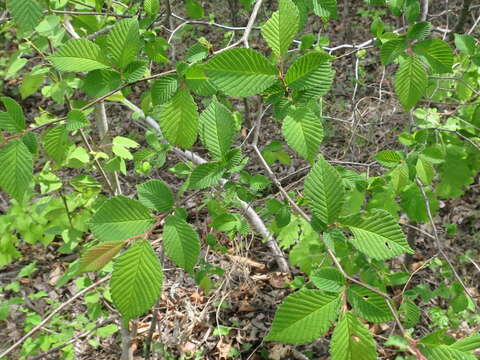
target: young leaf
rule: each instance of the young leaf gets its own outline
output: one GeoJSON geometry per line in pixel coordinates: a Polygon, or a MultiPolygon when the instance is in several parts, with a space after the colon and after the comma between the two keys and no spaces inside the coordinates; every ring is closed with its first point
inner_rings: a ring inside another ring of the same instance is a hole
{"type": "Polygon", "coordinates": [[[330,60],[332,59],[330,55],[316,51],[312,51],[295,60],[291,67],[288,70],[285,76],[285,81],[288,86],[289,87],[296,90],[303,90],[317,88],[321,90],[319,97],[326,93],[330,89],[332,82],[334,73],[331,68],[330,60]]]}
{"type": "Polygon", "coordinates": [[[225,170],[221,163],[215,162],[211,162],[198,165],[193,171],[190,177],[189,188],[194,189],[203,189],[215,185],[222,176],[225,170]]]}
{"type": "Polygon", "coordinates": [[[0,149],[0,164],[2,164],[2,170],[0,173],[0,188],[7,193],[16,199],[21,201],[33,178],[33,165],[32,154],[22,140],[18,139],[13,139],[5,146],[0,149]]]}
{"type": "Polygon", "coordinates": [[[313,0],[313,9],[315,14],[322,18],[327,19],[335,19],[338,17],[337,14],[337,1],[335,0],[313,0]]]}
{"type": "Polygon", "coordinates": [[[421,155],[418,159],[416,165],[416,169],[417,175],[421,182],[425,185],[429,185],[432,181],[435,174],[435,170],[432,163],[425,158],[425,157],[421,155]]]}
{"type": "Polygon", "coordinates": [[[424,342],[424,337],[419,345],[421,351],[428,359],[463,360],[474,360],[478,358],[472,352],[480,347],[480,335],[476,333],[466,338],[458,340],[452,344],[430,343],[424,342]]]}
{"type": "Polygon", "coordinates": [[[57,70],[64,72],[85,72],[100,69],[105,69],[110,67],[108,59],[104,56],[100,47],[96,44],[86,39],[71,39],[64,44],[60,49],[48,57],[49,60],[57,70]]]}
{"type": "Polygon", "coordinates": [[[345,279],[343,275],[335,268],[331,267],[324,267],[316,270],[312,272],[310,278],[313,284],[319,289],[324,291],[337,293],[340,292],[345,284],[345,279]]]}
{"type": "Polygon", "coordinates": [[[299,22],[299,12],[295,4],[290,0],[280,0],[278,11],[274,12],[269,20],[262,26],[261,31],[262,35],[265,39],[272,50],[277,57],[281,57],[286,54],[290,45],[294,39],[296,34],[297,34],[299,22]]]}
{"type": "Polygon", "coordinates": [[[220,159],[226,155],[230,149],[235,132],[235,122],[232,114],[228,108],[222,104],[214,97],[209,106],[202,113],[199,120],[200,126],[200,139],[204,145],[216,158],[220,159]]]}
{"type": "Polygon", "coordinates": [[[170,102],[162,106],[159,123],[164,134],[171,145],[178,146],[184,149],[190,148],[194,143],[197,137],[198,117],[197,106],[193,98],[186,88],[180,88],[173,97],[170,102]]]}
{"type": "Polygon", "coordinates": [[[163,181],[157,180],[151,180],[137,186],[137,192],[139,200],[142,204],[149,208],[154,209],[162,213],[166,213],[170,211],[174,204],[174,198],[171,190],[163,181]]]}
{"type": "Polygon", "coordinates": [[[159,0],[144,0],[144,9],[145,11],[148,15],[153,16],[157,14],[160,8],[160,4],[159,0]]]}
{"type": "Polygon", "coordinates": [[[153,105],[162,105],[170,101],[176,92],[178,88],[178,80],[176,75],[167,75],[161,77],[154,82],[152,86],[151,92],[152,100],[153,105]]]}
{"type": "Polygon", "coordinates": [[[148,209],[138,201],[122,196],[116,196],[105,201],[92,217],[88,223],[94,235],[101,241],[114,241],[125,240],[134,236],[144,233],[153,225],[155,221],[152,217],[148,209]]]}
{"type": "Polygon", "coordinates": [[[394,84],[396,93],[405,110],[408,110],[417,104],[424,94],[426,90],[428,81],[427,78],[427,73],[421,62],[417,56],[408,56],[406,60],[402,62],[399,69],[396,74],[394,84]]]}
{"type": "Polygon", "coordinates": [[[144,313],[150,309],[160,297],[163,281],[163,277],[162,266],[157,256],[148,241],[144,240],[138,240],[132,247],[123,253],[115,264],[110,283],[110,289],[113,302],[126,321],[144,313]]]}
{"type": "Polygon", "coordinates": [[[200,252],[200,246],[198,234],[196,232],[184,219],[174,215],[175,216],[169,216],[165,221],[163,236],[164,236],[164,246],[167,256],[177,265],[181,267],[190,273],[192,273],[200,252]]]}
{"type": "Polygon", "coordinates": [[[106,45],[107,53],[112,62],[120,68],[123,69],[136,58],[138,51],[140,40],[138,20],[131,18],[127,19],[124,19],[114,25],[107,36],[106,45]]]}
{"type": "Polygon", "coordinates": [[[371,332],[357,319],[353,313],[348,311],[342,314],[339,321],[336,326],[332,336],[330,347],[331,360],[349,360],[353,359],[360,360],[373,360],[377,359],[376,349],[376,345],[371,332]]]}
{"type": "Polygon", "coordinates": [[[424,57],[427,61],[431,68],[433,72],[438,73],[448,73],[452,72],[452,68],[454,60],[454,55],[452,50],[446,42],[439,39],[431,38],[414,44],[413,49],[415,53],[424,57]]]}
{"type": "Polygon", "coordinates": [[[316,339],[328,330],[337,317],[341,303],[339,295],[327,294],[321,291],[303,289],[288,296],[278,308],[269,333],[265,339],[267,341],[278,341],[296,345],[308,343],[316,339]]]}
{"type": "Polygon", "coordinates": [[[402,38],[390,40],[384,43],[381,48],[380,56],[382,64],[385,66],[393,62],[396,58],[402,54],[407,47],[407,41],[402,38]]]}
{"type": "Polygon", "coordinates": [[[88,249],[82,256],[80,260],[79,272],[91,272],[100,270],[122,249],[125,244],[125,241],[113,241],[111,242],[105,242],[88,249]]]}
{"type": "Polygon", "coordinates": [[[309,205],[316,217],[324,223],[329,224],[333,223],[338,217],[341,210],[345,192],[342,180],[337,171],[321,156],[316,164],[312,168],[305,181],[305,196],[309,205]]]}
{"type": "Polygon", "coordinates": [[[275,82],[278,71],[268,60],[259,53],[253,50],[245,48],[236,48],[221,52],[212,58],[203,68],[212,81],[221,91],[230,96],[245,97],[257,94],[268,88],[275,82]]]}
{"type": "Polygon", "coordinates": [[[414,254],[414,252],[409,245],[402,230],[391,214],[384,210],[377,209],[364,218],[359,214],[355,214],[345,218],[341,219],[341,223],[349,228],[354,236],[351,240],[352,244],[359,250],[368,256],[379,260],[383,260],[391,258],[404,253],[414,254]]]}
{"type": "Polygon", "coordinates": [[[407,34],[407,39],[412,40],[419,40],[426,37],[430,33],[431,25],[430,23],[426,21],[422,21],[415,24],[409,27],[407,34]]]}
{"type": "Polygon", "coordinates": [[[455,44],[458,49],[463,53],[466,55],[471,56],[475,54],[476,44],[475,45],[475,40],[471,35],[465,34],[455,34],[455,44]]]}
{"type": "Polygon", "coordinates": [[[119,73],[115,71],[102,69],[104,70],[97,70],[89,72],[86,77],[83,84],[82,89],[88,95],[95,98],[102,96],[116,89],[120,86],[121,82],[121,77],[119,73]]]}
{"type": "Polygon", "coordinates": [[[6,112],[0,111],[0,129],[5,130],[13,134],[19,133],[25,129],[25,123],[24,114],[22,109],[18,103],[12,99],[8,97],[1,97],[0,99],[3,103],[6,110],[6,112]]]}
{"type": "Polygon", "coordinates": [[[397,166],[400,162],[401,162],[402,158],[399,153],[399,152],[391,150],[385,150],[378,153],[374,156],[375,160],[379,162],[382,165],[389,168],[397,166]]]}
{"type": "Polygon", "coordinates": [[[282,133],[289,146],[311,163],[318,153],[323,137],[323,128],[321,120],[308,106],[302,106],[290,112],[283,121],[282,129],[282,133]]]}
{"type": "Polygon", "coordinates": [[[24,31],[31,31],[39,24],[41,19],[43,15],[42,9],[38,0],[7,0],[7,8],[11,15],[15,23],[24,31]]]}
{"type": "Polygon", "coordinates": [[[69,146],[73,144],[68,135],[67,126],[65,125],[57,125],[46,132],[43,138],[44,146],[47,154],[59,164],[61,164],[65,158],[67,154],[69,146]]]}
{"type": "Polygon", "coordinates": [[[359,285],[353,284],[348,287],[348,301],[357,314],[369,322],[387,322],[393,319],[393,318],[385,299],[381,296],[359,285]]]}
{"type": "Polygon", "coordinates": [[[78,109],[72,109],[67,115],[67,120],[66,129],[69,131],[74,131],[82,128],[86,126],[91,125],[90,124],[84,112],[78,109]]]}

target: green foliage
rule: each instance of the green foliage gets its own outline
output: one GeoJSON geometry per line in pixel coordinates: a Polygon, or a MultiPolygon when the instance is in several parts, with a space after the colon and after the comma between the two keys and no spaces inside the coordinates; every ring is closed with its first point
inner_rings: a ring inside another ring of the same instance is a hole
{"type": "Polygon", "coordinates": [[[427,88],[427,73],[422,63],[418,57],[414,55],[408,57],[401,64],[399,69],[396,74],[395,79],[395,91],[401,103],[407,111],[418,103],[424,94],[427,88]]]}
{"type": "Polygon", "coordinates": [[[93,234],[101,241],[114,241],[125,240],[145,232],[153,225],[154,221],[148,209],[138,201],[122,196],[116,196],[105,201],[90,220],[88,224],[91,229],[93,234]]]}
{"type": "Polygon", "coordinates": [[[332,339],[330,347],[331,356],[332,360],[347,360],[355,358],[361,360],[373,360],[378,358],[375,349],[376,345],[372,335],[368,329],[357,319],[353,313],[347,311],[342,314],[338,322],[332,335],[332,339]]]}
{"type": "Polygon", "coordinates": [[[222,104],[215,98],[214,98],[206,109],[201,114],[199,120],[200,138],[204,146],[218,159],[224,158],[230,149],[235,133],[235,122],[232,113],[222,104]]]}
{"type": "Polygon", "coordinates": [[[15,22],[20,29],[24,31],[31,31],[37,26],[41,19],[43,14],[42,8],[39,1],[35,0],[7,0],[7,8],[11,14],[15,22]]]}
{"type": "Polygon", "coordinates": [[[160,118],[160,125],[165,136],[171,145],[178,146],[185,149],[190,148],[194,143],[197,137],[198,119],[197,105],[188,90],[184,88],[180,88],[173,96],[169,102],[162,106],[160,118]]]}
{"type": "Polygon", "coordinates": [[[277,57],[281,57],[285,55],[298,30],[299,16],[298,10],[294,3],[290,0],[280,0],[278,11],[272,14],[271,18],[262,26],[262,34],[266,41],[277,57]]]}
{"type": "Polygon", "coordinates": [[[151,209],[153,209],[161,213],[165,213],[169,212],[172,208],[174,204],[174,198],[171,190],[168,185],[163,182],[159,180],[151,180],[137,186],[137,192],[139,200],[143,205],[151,209]]]}
{"type": "Polygon", "coordinates": [[[138,51],[140,39],[139,32],[139,25],[137,19],[125,19],[115,24],[115,25],[108,34],[106,41],[107,45],[106,49],[107,51],[107,55],[113,63],[121,69],[125,69],[127,65],[131,63],[136,58],[138,51]]]}
{"type": "Polygon", "coordinates": [[[283,121],[282,129],[282,133],[290,147],[309,161],[312,162],[317,154],[321,143],[323,139],[323,129],[322,122],[308,106],[302,106],[296,109],[291,109],[283,121]]]}
{"type": "Polygon", "coordinates": [[[18,200],[22,200],[31,183],[33,176],[33,162],[32,155],[27,147],[22,140],[17,139],[11,141],[4,147],[0,149],[0,163],[3,164],[3,170],[0,174],[0,188],[13,197],[18,200]]]}
{"type": "Polygon", "coordinates": [[[63,72],[73,72],[90,71],[100,69],[106,69],[110,67],[110,63],[99,46],[91,41],[84,39],[71,39],[65,43],[62,47],[48,58],[49,60],[56,69],[63,72]]]}
{"type": "Polygon", "coordinates": [[[115,305],[122,315],[125,321],[129,320],[146,312],[153,306],[160,296],[163,282],[163,276],[162,267],[158,258],[150,244],[144,240],[138,240],[135,244],[121,255],[115,263],[110,284],[112,299],[115,305]]]}
{"type": "Polygon", "coordinates": [[[166,254],[174,263],[183,268],[190,273],[192,273],[200,252],[200,245],[198,235],[186,221],[178,216],[172,215],[165,220],[164,235],[164,245],[166,254]]]}
{"type": "Polygon", "coordinates": [[[338,295],[327,294],[317,290],[303,290],[294,293],[288,296],[279,307],[275,315],[271,330],[265,340],[272,341],[280,341],[292,344],[302,344],[310,342],[317,338],[327,331],[338,316],[338,312],[341,303],[338,295]]]}
{"type": "Polygon", "coordinates": [[[266,58],[254,50],[237,48],[224,51],[214,56],[203,68],[209,77],[220,90],[227,95],[239,97],[245,97],[257,94],[268,88],[275,82],[278,71],[266,58]]]}
{"type": "MultiPolygon", "coordinates": [[[[206,294],[215,286],[225,271],[205,262],[212,254],[225,254],[234,238],[236,247],[245,247],[245,238],[264,238],[270,248],[277,242],[294,270],[295,278],[286,285],[294,290],[279,307],[266,340],[302,344],[314,341],[329,330],[331,359],[376,359],[377,355],[371,323],[401,323],[409,334],[391,335],[383,345],[397,348],[399,358],[417,350],[430,359],[475,359],[473,351],[480,346],[478,334],[457,340],[444,335],[459,326],[477,328],[480,318],[475,305],[446,262],[437,257],[421,263],[440,279],[435,287],[410,281],[424,274],[406,267],[400,271],[389,259],[414,252],[399,224],[415,229],[428,223],[440,237],[464,236],[457,224],[430,224],[441,206],[448,208],[452,198],[463,196],[480,172],[479,47],[474,35],[454,33],[455,53],[448,35],[440,41],[438,22],[420,21],[420,0],[365,0],[358,10],[362,24],[348,18],[353,31],[365,24],[376,38],[358,46],[336,43],[340,37],[327,38],[333,27],[327,20],[338,18],[337,0],[279,0],[276,12],[264,2],[241,0],[241,18],[251,19],[246,30],[234,11],[226,23],[216,2],[184,1],[170,3],[172,12],[165,23],[167,10],[161,1],[65,1],[7,0],[0,26],[6,49],[0,63],[5,96],[0,98],[0,187],[9,202],[2,201],[0,220],[0,266],[36,258],[31,253],[44,246],[49,260],[59,254],[82,253],[56,283],[61,287],[73,279],[81,291],[93,282],[79,273],[95,271],[112,272],[110,288],[85,293],[86,319],[55,315],[51,331],[26,340],[17,356],[28,358],[71,339],[80,327],[92,328],[100,316],[108,318],[100,300],[111,301],[126,322],[150,310],[161,296],[163,277],[158,251],[191,275],[206,294]],[[384,65],[378,103],[394,108],[395,97],[405,109],[404,122],[391,124],[393,135],[373,149],[370,143],[363,154],[365,136],[376,124],[363,122],[363,115],[381,110],[370,90],[379,87],[371,65],[384,65]],[[337,112],[347,109],[343,98],[351,99],[352,122],[337,118],[337,112]],[[432,333],[419,340],[418,323],[427,318],[432,333]],[[202,229],[190,224],[192,201],[196,203],[202,229]],[[339,77],[333,69],[351,61],[353,53],[354,67],[339,77]],[[347,146],[337,120],[353,132],[347,146]],[[258,142],[263,160],[248,147],[254,137],[258,142]],[[393,31],[392,17],[399,17],[407,26],[393,31]],[[311,167],[301,188],[300,180],[307,161],[311,167]],[[337,160],[329,163],[320,151],[323,140],[328,156],[337,160]],[[293,171],[280,178],[275,174],[281,166],[293,171]],[[391,77],[396,93],[384,96],[391,77]],[[351,149],[360,149],[361,160],[351,159],[351,149]],[[210,256],[200,259],[203,239],[210,256]],[[117,111],[119,105],[133,111],[133,115],[117,111]],[[335,92],[327,96],[335,80],[335,92]]],[[[0,321],[7,320],[12,310],[24,312],[26,332],[41,321],[20,296],[13,296],[0,304],[0,321]]],[[[100,347],[97,337],[110,336],[118,330],[112,323],[96,330],[88,343],[100,347]]],[[[1,294],[19,293],[28,282],[15,281],[0,290],[1,294]]],[[[28,277],[43,269],[33,260],[17,276],[28,277]]],[[[214,334],[228,337],[232,325],[219,325],[214,334]]],[[[73,346],[65,346],[57,356],[74,358],[73,346]]],[[[476,255],[472,252],[460,259],[469,266],[476,255]]],[[[40,290],[30,300],[48,296],[40,290]]],[[[50,306],[60,305],[50,298],[50,306]]]]}
{"type": "Polygon", "coordinates": [[[408,244],[404,234],[395,219],[385,210],[377,210],[372,213],[364,216],[360,214],[354,214],[346,218],[340,219],[343,225],[347,226],[354,236],[351,240],[352,244],[358,249],[370,257],[381,260],[388,259],[404,253],[414,253],[408,244]]]}
{"type": "Polygon", "coordinates": [[[337,220],[341,210],[345,191],[339,173],[326,161],[321,156],[312,168],[305,181],[305,195],[312,211],[317,218],[325,224],[330,224],[337,220]]]}

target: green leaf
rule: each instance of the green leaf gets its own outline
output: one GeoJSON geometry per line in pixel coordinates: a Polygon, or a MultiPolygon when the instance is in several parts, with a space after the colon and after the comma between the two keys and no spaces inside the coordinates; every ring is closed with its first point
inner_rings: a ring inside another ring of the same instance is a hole
{"type": "Polygon", "coordinates": [[[235,133],[235,121],[232,114],[228,108],[222,104],[214,97],[210,104],[200,116],[200,138],[205,147],[218,159],[222,158],[229,152],[235,133]]]}
{"type": "Polygon", "coordinates": [[[22,132],[26,128],[25,123],[24,114],[22,109],[18,103],[12,99],[8,97],[1,97],[0,99],[4,105],[6,112],[0,111],[0,129],[5,130],[13,134],[22,132]]]}
{"type": "Polygon", "coordinates": [[[407,41],[402,38],[394,39],[386,42],[382,45],[380,55],[382,65],[386,66],[391,63],[403,53],[407,47],[407,41]]]}
{"type": "Polygon", "coordinates": [[[421,62],[417,56],[408,56],[406,60],[402,62],[399,69],[396,74],[394,84],[396,93],[401,103],[406,110],[408,110],[417,104],[425,93],[428,81],[427,77],[427,73],[421,62]]]}
{"type": "Polygon", "coordinates": [[[428,36],[430,32],[431,26],[430,22],[424,21],[415,24],[409,27],[407,34],[407,39],[412,40],[419,40],[428,36]]]}
{"type": "Polygon", "coordinates": [[[221,163],[215,162],[211,162],[198,165],[193,171],[190,177],[189,186],[190,189],[202,189],[216,185],[221,178],[225,170],[221,163]]]}
{"type": "Polygon", "coordinates": [[[33,178],[33,164],[32,155],[21,139],[13,139],[5,146],[0,149],[0,164],[2,164],[2,170],[0,173],[0,187],[7,193],[16,199],[21,201],[33,178]]]}
{"type": "Polygon", "coordinates": [[[390,311],[385,299],[381,296],[359,285],[353,284],[348,287],[348,301],[357,314],[366,320],[372,322],[380,323],[383,322],[387,322],[393,319],[393,316],[390,311]]]}
{"type": "Polygon", "coordinates": [[[128,239],[146,232],[153,225],[155,221],[152,217],[149,210],[138,201],[122,196],[116,196],[105,201],[92,217],[88,223],[92,231],[93,235],[102,241],[116,241],[128,239]]]}
{"type": "Polygon", "coordinates": [[[314,13],[322,18],[327,19],[327,20],[332,18],[335,19],[338,17],[337,12],[337,1],[335,0],[313,0],[313,7],[314,13]]]}
{"type": "Polygon", "coordinates": [[[352,243],[356,248],[370,257],[380,260],[388,259],[404,253],[414,254],[414,252],[409,246],[402,230],[391,214],[384,210],[377,209],[363,218],[360,214],[355,214],[345,218],[341,219],[341,223],[349,228],[353,235],[352,243]]]}
{"type": "Polygon", "coordinates": [[[198,235],[194,229],[183,219],[177,216],[170,216],[165,220],[164,233],[163,231],[165,253],[177,265],[181,267],[191,274],[200,254],[200,244],[198,235]]]}
{"type": "Polygon", "coordinates": [[[197,106],[193,98],[186,88],[180,88],[173,97],[170,102],[162,106],[159,120],[161,128],[166,138],[171,145],[178,146],[184,149],[190,148],[195,142],[197,137],[198,117],[197,106]]]}
{"type": "Polygon", "coordinates": [[[421,316],[421,312],[418,306],[417,306],[411,301],[407,299],[404,299],[399,309],[399,313],[401,321],[405,328],[411,328],[415,326],[419,321],[421,316]]]}
{"type": "Polygon", "coordinates": [[[197,1],[193,0],[186,0],[186,10],[187,16],[191,18],[196,19],[204,17],[204,10],[202,6],[197,1]]]}
{"type": "Polygon", "coordinates": [[[213,57],[203,68],[212,81],[221,91],[230,96],[245,97],[257,94],[268,88],[275,82],[278,71],[268,60],[259,53],[253,50],[245,48],[236,48],[221,52],[213,57]]]}
{"type": "Polygon", "coordinates": [[[142,240],[138,240],[132,247],[123,253],[115,264],[110,283],[110,289],[113,302],[122,315],[125,321],[127,321],[146,312],[154,305],[161,295],[163,280],[162,266],[157,256],[148,241],[142,240]]]}
{"type": "Polygon", "coordinates": [[[7,0],[7,8],[11,15],[15,23],[24,31],[31,31],[39,24],[43,14],[42,8],[38,0],[7,0]]]}
{"type": "Polygon", "coordinates": [[[401,162],[402,158],[398,152],[397,151],[389,150],[385,150],[378,153],[374,156],[375,160],[385,167],[394,167],[398,165],[401,162]]]}
{"type": "Polygon", "coordinates": [[[202,69],[200,64],[194,64],[188,68],[185,75],[185,82],[190,90],[196,94],[202,96],[210,96],[215,95],[218,91],[202,69]]]}
{"type": "Polygon", "coordinates": [[[471,35],[465,34],[454,34],[455,38],[455,44],[458,49],[463,53],[468,56],[471,56],[475,54],[476,45],[475,40],[471,35]]]}
{"type": "Polygon", "coordinates": [[[166,103],[170,101],[176,92],[178,88],[178,80],[176,75],[167,75],[161,77],[154,82],[152,86],[151,92],[152,100],[153,105],[161,105],[166,103]]]}
{"type": "Polygon", "coordinates": [[[446,42],[439,39],[431,38],[414,44],[413,49],[415,53],[424,57],[430,66],[433,72],[440,73],[448,73],[452,72],[452,68],[454,60],[454,55],[452,50],[446,42]]]}
{"type": "Polygon", "coordinates": [[[343,275],[335,268],[331,267],[325,267],[323,268],[319,268],[311,273],[310,278],[313,284],[319,289],[324,291],[337,293],[341,291],[345,284],[345,279],[343,275]]]}
{"type": "Polygon", "coordinates": [[[312,162],[318,153],[323,137],[323,128],[321,120],[308,106],[303,106],[289,112],[289,113],[283,121],[282,129],[282,133],[290,147],[310,162],[312,162]]]}
{"type": "Polygon", "coordinates": [[[147,14],[151,16],[153,16],[157,14],[160,9],[160,4],[159,0],[144,0],[144,9],[147,14]]]}
{"type": "Polygon", "coordinates": [[[327,294],[317,290],[310,290],[304,289],[288,296],[278,308],[272,324],[271,330],[265,339],[267,341],[278,341],[296,345],[308,343],[318,338],[328,330],[337,317],[341,303],[339,295],[327,294]]]}
{"type": "Polygon", "coordinates": [[[479,358],[471,352],[479,348],[480,348],[480,335],[477,333],[463,339],[458,340],[452,344],[432,343],[427,343],[419,344],[419,348],[423,354],[429,359],[440,360],[475,360],[479,358]]]}
{"type": "Polygon", "coordinates": [[[69,131],[74,131],[90,125],[90,124],[84,112],[78,109],[72,109],[67,115],[67,122],[66,129],[69,131]]]}
{"type": "Polygon", "coordinates": [[[316,51],[312,51],[295,60],[291,67],[288,70],[285,76],[285,81],[288,86],[289,87],[296,90],[319,89],[321,91],[317,96],[321,96],[329,91],[333,80],[334,73],[331,68],[331,56],[327,54],[316,51]]]}
{"type": "Polygon", "coordinates": [[[53,159],[59,164],[61,164],[65,158],[68,152],[68,148],[73,144],[68,135],[67,126],[65,125],[57,125],[46,132],[43,139],[45,150],[49,156],[53,159]]]}
{"type": "Polygon", "coordinates": [[[165,213],[169,212],[173,208],[174,202],[174,198],[171,189],[163,181],[157,180],[151,180],[137,186],[137,192],[139,200],[142,204],[149,208],[157,210],[158,212],[165,213]]]}
{"type": "Polygon", "coordinates": [[[86,39],[71,39],[64,44],[60,49],[48,57],[49,60],[56,69],[63,72],[85,72],[100,69],[105,69],[110,67],[108,59],[104,56],[101,48],[96,44],[86,39]]]}
{"type": "Polygon", "coordinates": [[[27,74],[23,77],[21,85],[19,89],[22,99],[24,99],[34,94],[43,83],[45,79],[45,74],[41,73],[42,74],[36,74],[31,72],[27,74]]]}
{"type": "Polygon", "coordinates": [[[294,3],[290,0],[280,0],[278,11],[274,12],[269,20],[262,26],[261,31],[262,35],[277,57],[283,57],[287,52],[289,47],[298,31],[299,19],[299,12],[294,3]]]}
{"type": "Polygon", "coordinates": [[[114,64],[123,69],[136,58],[139,48],[140,40],[138,20],[131,18],[127,19],[124,19],[116,23],[110,31],[106,40],[106,46],[107,54],[114,64]]]}
{"type": "Polygon", "coordinates": [[[83,84],[82,89],[88,95],[95,98],[100,97],[118,88],[121,84],[121,77],[119,73],[115,71],[109,70],[94,70],[96,71],[89,72],[86,77],[83,84]]]}
{"type": "Polygon", "coordinates": [[[345,191],[341,177],[335,169],[321,156],[316,164],[312,168],[305,180],[305,196],[310,207],[316,217],[326,224],[331,224],[337,219],[340,213],[344,199],[345,191]]]}
{"type": "Polygon", "coordinates": [[[105,242],[90,248],[83,254],[80,260],[79,272],[92,272],[100,270],[107,264],[111,261],[111,259],[125,246],[125,241],[113,241],[111,242],[105,242]]]}
{"type": "Polygon", "coordinates": [[[432,163],[429,161],[423,156],[419,156],[419,157],[416,164],[416,169],[417,175],[421,182],[425,185],[430,185],[432,181],[435,174],[435,171],[432,163]]]}
{"type": "Polygon", "coordinates": [[[352,312],[346,312],[341,315],[339,320],[332,335],[332,339],[330,345],[331,360],[349,360],[353,359],[360,360],[373,360],[377,359],[376,349],[376,345],[371,332],[358,320],[352,312]]]}

